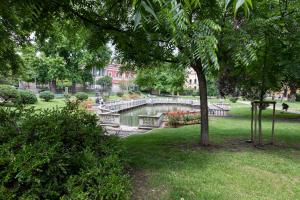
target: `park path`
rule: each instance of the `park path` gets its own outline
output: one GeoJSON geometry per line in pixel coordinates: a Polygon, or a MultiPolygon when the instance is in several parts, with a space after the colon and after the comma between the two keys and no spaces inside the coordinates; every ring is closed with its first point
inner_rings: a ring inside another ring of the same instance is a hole
{"type": "MultiPolygon", "coordinates": [[[[282,111],[282,107],[280,103],[281,102],[277,102],[275,109],[275,110],[280,111],[282,111]]],[[[300,114],[300,111],[298,110],[288,109],[288,111],[286,112],[296,114],[300,114]]],[[[251,104],[251,102],[249,101],[240,101],[240,100],[236,102],[240,103],[245,104],[250,106],[251,104]]],[[[268,107],[268,109],[273,109],[269,107],[268,107]]]]}

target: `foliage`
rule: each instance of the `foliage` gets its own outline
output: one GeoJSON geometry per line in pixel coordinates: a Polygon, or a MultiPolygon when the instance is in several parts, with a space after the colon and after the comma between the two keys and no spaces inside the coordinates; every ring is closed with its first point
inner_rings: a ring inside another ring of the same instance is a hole
{"type": "Polygon", "coordinates": [[[88,99],[88,94],[84,92],[77,92],[75,95],[75,96],[78,100],[83,101],[88,99]]]}
{"type": "Polygon", "coordinates": [[[53,93],[49,91],[44,91],[40,93],[39,96],[40,98],[45,100],[47,102],[53,99],[55,98],[53,97],[55,97],[53,93]]]}
{"type": "Polygon", "coordinates": [[[178,127],[178,126],[180,123],[180,116],[175,114],[172,115],[171,113],[169,116],[168,114],[168,124],[169,126],[174,128],[178,127]]]}
{"type": "Polygon", "coordinates": [[[118,97],[122,97],[124,94],[125,93],[121,91],[116,93],[118,97]]]}
{"type": "Polygon", "coordinates": [[[232,103],[236,103],[239,98],[237,97],[230,96],[229,99],[232,103]]]}
{"type": "Polygon", "coordinates": [[[194,89],[185,89],[179,94],[182,95],[191,96],[195,94],[193,90],[194,89]]]}
{"type": "Polygon", "coordinates": [[[152,90],[156,90],[158,91],[171,93],[180,92],[183,90],[183,87],[185,79],[185,70],[172,65],[163,65],[161,66],[151,67],[139,69],[137,73],[137,78],[136,76],[135,82],[140,88],[142,91],[146,91],[151,92],[152,90]]]}
{"type": "Polygon", "coordinates": [[[29,90],[19,90],[20,98],[19,103],[24,104],[35,104],[38,100],[34,92],[33,92],[29,90]]]}
{"type": "Polygon", "coordinates": [[[296,101],[299,102],[300,102],[300,94],[298,92],[296,95],[296,101]]]}
{"type": "MultiPolygon", "coordinates": [[[[90,40],[87,44],[95,48],[100,47],[109,41],[113,41],[118,56],[125,63],[132,66],[142,67],[168,63],[172,63],[182,69],[189,67],[193,68],[198,72],[198,77],[203,84],[199,85],[204,88],[199,92],[203,100],[201,104],[202,119],[201,134],[206,137],[201,137],[206,141],[200,141],[204,145],[208,144],[208,140],[204,138],[208,138],[208,117],[206,95],[206,73],[219,68],[217,56],[218,42],[216,35],[222,29],[217,22],[221,21],[220,16],[226,15],[228,10],[232,16],[237,16],[237,11],[244,7],[245,16],[249,16],[249,11],[252,6],[251,0],[229,1],[184,1],[164,0],[147,1],[143,0],[139,1],[104,1],[100,4],[95,1],[81,0],[83,1],[58,1],[46,0],[42,2],[35,0],[23,4],[19,0],[11,4],[29,12],[26,16],[36,19],[35,28],[40,38],[46,35],[50,45],[57,46],[55,40],[60,41],[60,38],[54,37],[54,34],[67,29],[70,38],[78,36],[76,32],[80,32],[79,25],[83,25],[88,28],[90,35],[90,40]]],[[[72,61],[76,59],[78,53],[82,53],[81,49],[77,48],[70,53],[66,47],[65,62],[70,62],[75,70],[80,68],[76,61],[74,66],[72,61]]],[[[158,84],[156,90],[160,90],[164,85],[158,84]]],[[[176,84],[172,91],[177,90],[178,85],[176,84]]],[[[75,83],[77,79],[72,77],[72,82],[75,83]]],[[[47,44],[47,39],[43,41],[47,44]]],[[[5,5],[8,10],[9,6],[5,5]]]]}
{"type": "Polygon", "coordinates": [[[18,103],[20,96],[18,90],[12,86],[8,85],[0,85],[0,104],[11,104],[18,103]]]}
{"type": "MultiPolygon", "coordinates": [[[[142,169],[147,172],[151,179],[151,183],[144,186],[142,191],[138,194],[141,196],[147,196],[148,199],[162,199],[166,200],[183,199],[195,200],[204,199],[208,200],[217,199],[221,200],[238,199],[249,200],[265,198],[274,200],[291,199],[297,199],[300,193],[298,182],[290,182],[290,177],[296,177],[300,180],[299,156],[294,153],[298,152],[300,123],[295,123],[294,120],[289,119],[289,114],[276,111],[276,116],[281,116],[281,120],[276,120],[276,145],[265,145],[263,150],[259,150],[244,142],[250,138],[250,125],[249,120],[251,117],[250,106],[243,104],[233,104],[231,108],[230,115],[239,117],[224,117],[211,120],[210,127],[213,145],[208,149],[199,148],[197,143],[199,139],[199,125],[185,126],[175,129],[164,128],[151,131],[151,134],[135,135],[124,138],[123,142],[128,150],[131,162],[135,169],[142,169]],[[151,188],[164,188],[166,192],[160,193],[152,193],[151,188]],[[216,184],[216,181],[222,182],[222,184],[216,184]],[[279,181],[274,185],[275,179],[279,181]],[[260,184],[262,179],[265,184],[260,184]],[[244,176],[251,176],[251,179],[244,176]],[[283,143],[284,147],[279,145],[283,143]]],[[[264,118],[263,125],[265,133],[264,138],[266,142],[270,139],[269,134],[272,129],[271,123],[272,117],[272,109],[267,109],[264,113],[264,118]]],[[[294,119],[299,119],[299,115],[292,114],[294,119]]]]}
{"type": "Polygon", "coordinates": [[[102,134],[102,129],[97,124],[98,120],[96,116],[88,113],[82,110],[78,110],[76,105],[72,106],[70,106],[61,109],[45,110],[37,112],[32,109],[19,110],[3,109],[0,110],[0,118],[4,123],[0,123],[1,145],[0,143],[1,160],[0,165],[1,169],[0,176],[1,183],[0,190],[0,199],[73,199],[129,199],[129,181],[127,175],[124,174],[124,164],[122,149],[119,144],[117,138],[106,136],[102,134]]]}
{"type": "Polygon", "coordinates": [[[177,125],[184,125],[193,123],[199,123],[200,117],[199,113],[195,112],[189,112],[177,111],[175,112],[170,112],[166,113],[168,119],[168,123],[169,127],[173,127],[175,128],[179,126],[177,125]]]}
{"type": "MultiPolygon", "coordinates": [[[[193,97],[198,96],[199,96],[199,91],[193,91],[192,95],[193,97]]],[[[209,94],[208,93],[208,95],[209,95],[209,94]]]]}
{"type": "Polygon", "coordinates": [[[109,91],[111,89],[112,85],[112,77],[108,76],[104,76],[97,80],[97,84],[101,85],[102,89],[105,91],[109,91]]]}
{"type": "Polygon", "coordinates": [[[128,90],[129,85],[128,81],[124,81],[126,80],[122,81],[124,80],[120,81],[119,83],[120,89],[123,91],[128,90]]]}

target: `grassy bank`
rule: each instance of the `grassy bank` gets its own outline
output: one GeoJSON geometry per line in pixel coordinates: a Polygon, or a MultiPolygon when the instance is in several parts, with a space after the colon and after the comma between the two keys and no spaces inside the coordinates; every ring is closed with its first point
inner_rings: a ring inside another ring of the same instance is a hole
{"type": "MultiPolygon", "coordinates": [[[[134,173],[135,186],[134,199],[174,199],[195,200],[250,199],[265,200],[300,199],[300,129],[299,116],[277,112],[278,120],[276,124],[276,146],[267,145],[262,149],[255,148],[250,144],[244,142],[249,139],[250,129],[250,114],[248,105],[234,104],[231,113],[233,117],[223,118],[211,118],[210,123],[210,138],[212,145],[207,148],[198,147],[199,135],[199,125],[187,126],[175,129],[170,128],[153,130],[150,134],[132,136],[124,140],[134,173]]],[[[268,141],[271,130],[271,123],[269,119],[271,112],[267,110],[264,115],[264,140],[268,141]]]]}

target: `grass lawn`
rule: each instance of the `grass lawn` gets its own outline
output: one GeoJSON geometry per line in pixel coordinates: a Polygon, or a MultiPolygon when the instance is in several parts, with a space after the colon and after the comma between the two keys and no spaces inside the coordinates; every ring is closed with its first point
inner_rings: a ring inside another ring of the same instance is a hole
{"type": "MultiPolygon", "coordinates": [[[[127,150],[134,177],[134,199],[187,200],[231,200],[235,199],[248,200],[296,200],[300,198],[300,116],[277,112],[277,119],[275,132],[276,146],[267,145],[262,149],[254,148],[251,144],[245,143],[250,134],[250,108],[246,105],[235,103],[231,111],[232,117],[220,118],[210,118],[210,139],[212,146],[205,148],[198,146],[199,136],[199,126],[195,125],[178,128],[156,129],[147,134],[130,136],[122,141],[127,150]]],[[[267,110],[263,112],[265,119],[263,125],[265,142],[269,139],[269,135],[271,131],[271,111],[267,110]]]]}
{"type": "Polygon", "coordinates": [[[46,109],[50,108],[49,109],[57,107],[63,107],[65,105],[65,101],[64,98],[56,98],[48,102],[46,102],[43,100],[39,98],[38,97],[38,101],[37,103],[33,105],[29,105],[29,106],[33,106],[38,109],[46,109]]]}
{"type": "MultiPolygon", "coordinates": [[[[289,109],[294,110],[300,111],[300,102],[284,102],[287,103],[289,105],[289,109]]],[[[280,105],[283,103],[279,102],[277,103],[280,105]]]]}

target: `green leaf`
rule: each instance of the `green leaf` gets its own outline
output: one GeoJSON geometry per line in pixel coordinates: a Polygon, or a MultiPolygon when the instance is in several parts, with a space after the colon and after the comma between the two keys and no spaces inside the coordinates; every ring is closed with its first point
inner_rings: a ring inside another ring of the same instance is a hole
{"type": "Polygon", "coordinates": [[[142,1],[141,4],[148,13],[149,13],[154,17],[155,17],[156,20],[158,20],[158,19],[152,7],[151,6],[151,5],[148,1],[149,5],[144,1],[142,1]]]}
{"type": "Polygon", "coordinates": [[[134,29],[138,28],[137,27],[140,23],[141,19],[141,15],[140,11],[138,11],[135,13],[134,20],[134,29]]]}

